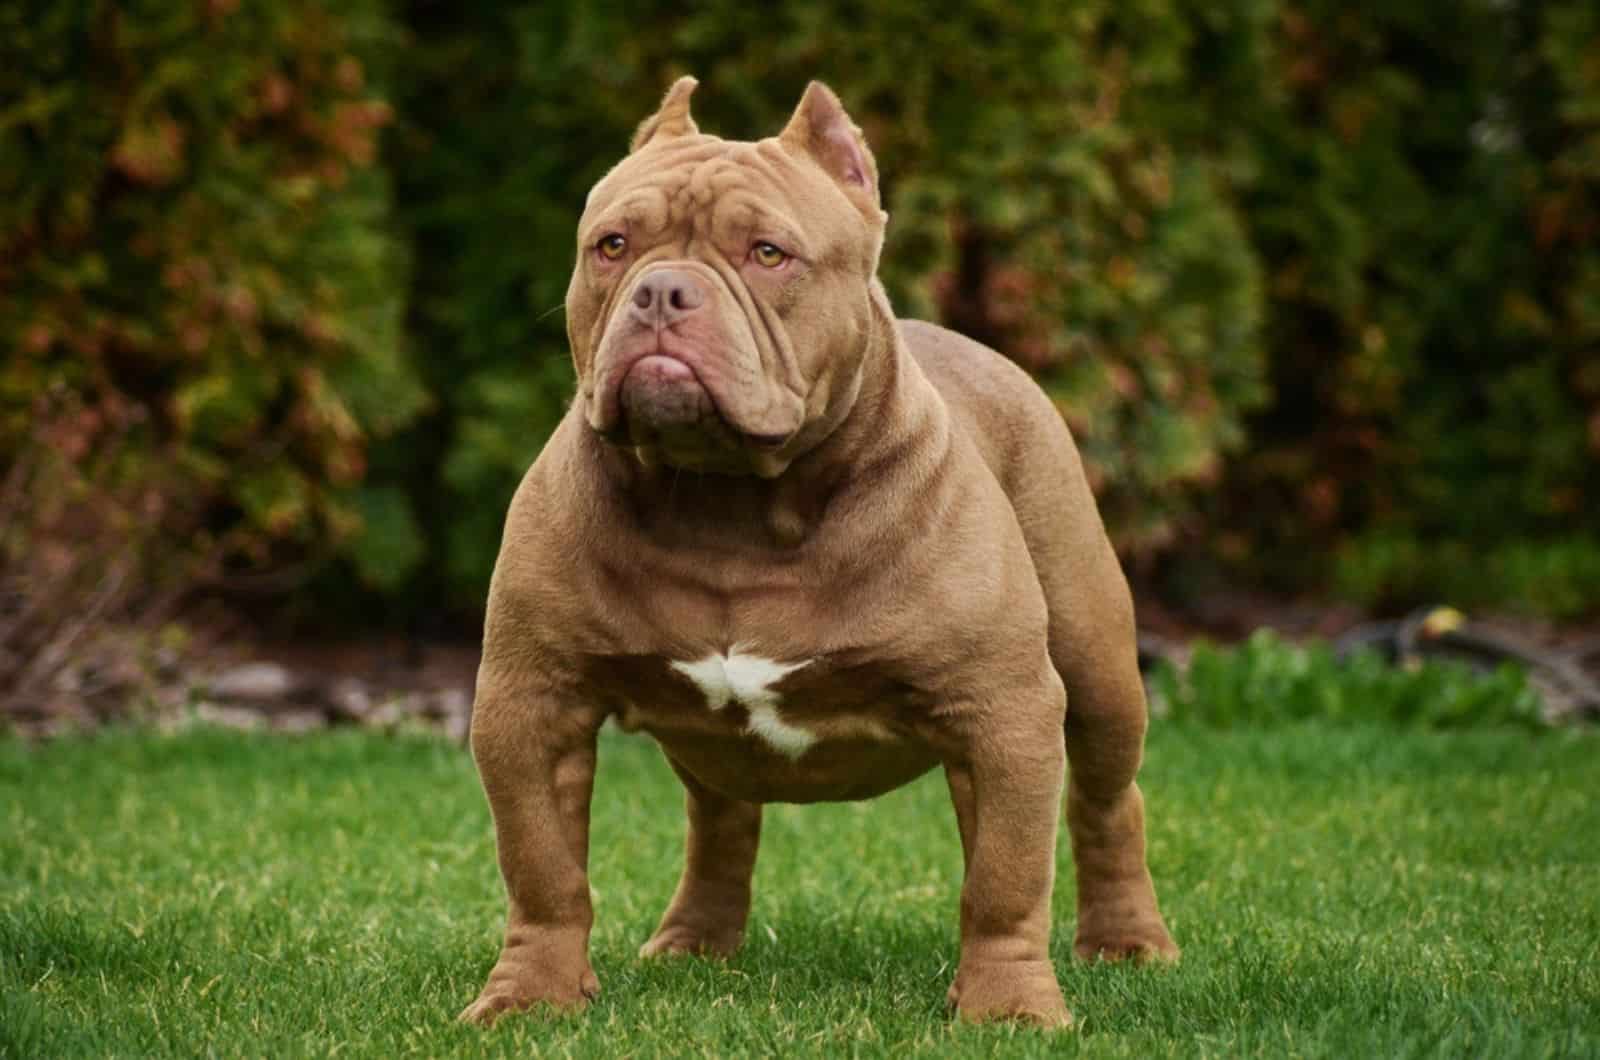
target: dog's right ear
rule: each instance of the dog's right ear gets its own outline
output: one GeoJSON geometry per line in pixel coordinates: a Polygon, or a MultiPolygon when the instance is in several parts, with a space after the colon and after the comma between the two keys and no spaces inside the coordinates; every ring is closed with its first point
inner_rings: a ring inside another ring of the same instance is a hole
{"type": "Polygon", "coordinates": [[[690,98],[698,83],[696,79],[690,76],[680,77],[668,90],[657,112],[640,124],[632,139],[630,153],[639,151],[649,143],[698,133],[698,129],[690,113],[690,98]]]}

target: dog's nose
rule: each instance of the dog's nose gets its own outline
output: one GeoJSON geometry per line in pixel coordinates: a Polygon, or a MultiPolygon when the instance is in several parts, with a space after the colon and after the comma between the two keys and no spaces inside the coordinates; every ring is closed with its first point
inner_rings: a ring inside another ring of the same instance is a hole
{"type": "Polygon", "coordinates": [[[647,323],[669,325],[699,309],[705,301],[705,292],[699,280],[691,273],[685,270],[669,268],[657,268],[638,279],[631,296],[632,312],[637,318],[647,323]]]}

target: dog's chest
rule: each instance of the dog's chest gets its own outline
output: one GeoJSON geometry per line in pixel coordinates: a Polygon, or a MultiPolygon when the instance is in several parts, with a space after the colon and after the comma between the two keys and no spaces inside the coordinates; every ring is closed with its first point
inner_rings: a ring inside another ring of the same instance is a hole
{"type": "Polygon", "coordinates": [[[616,705],[616,716],[622,728],[648,730],[669,746],[697,740],[724,743],[731,741],[760,756],[800,764],[820,764],[844,750],[862,745],[893,746],[914,739],[912,719],[923,697],[890,665],[841,653],[779,659],[738,645],[686,659],[664,655],[614,656],[596,662],[594,673],[616,705]]]}
{"type": "Polygon", "coordinates": [[[728,653],[713,653],[692,661],[673,660],[668,665],[670,670],[689,680],[704,698],[705,709],[721,713],[732,707],[742,708],[746,717],[745,729],[749,735],[765,743],[772,751],[797,759],[818,741],[817,730],[785,718],[781,712],[784,693],[779,687],[788,676],[809,667],[815,660],[808,659],[791,662],[781,662],[732,648],[728,653]]]}

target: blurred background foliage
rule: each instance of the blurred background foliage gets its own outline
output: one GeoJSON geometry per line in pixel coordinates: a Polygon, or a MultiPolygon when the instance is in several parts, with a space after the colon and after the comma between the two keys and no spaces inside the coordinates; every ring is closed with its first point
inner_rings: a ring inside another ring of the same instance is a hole
{"type": "MultiPolygon", "coordinates": [[[[158,475],[164,485],[143,506],[147,522],[200,505],[203,515],[172,528],[176,547],[214,558],[214,574],[311,566],[342,555],[375,587],[400,589],[424,548],[398,484],[369,474],[369,444],[411,421],[429,405],[403,330],[408,249],[395,226],[391,179],[379,162],[379,134],[394,114],[384,92],[384,58],[400,52],[401,30],[380,2],[348,4],[337,13],[309,0],[253,4],[220,1],[209,4],[0,4],[0,330],[7,352],[0,378],[0,452],[21,457],[44,429],[57,449],[96,462],[95,481],[113,494],[158,475]]],[[[7,549],[30,552],[35,538],[73,531],[71,510],[53,522],[32,510],[5,527],[7,549]]],[[[65,473],[32,482],[35,495],[71,481],[65,473]]],[[[110,528],[101,547],[117,550],[126,536],[110,528]]]]}
{"type": "MultiPolygon", "coordinates": [[[[901,314],[936,319],[997,347],[1035,372],[1076,430],[1118,545],[1140,579],[1182,602],[1224,583],[1344,595],[1374,607],[1399,607],[1433,595],[1571,618],[1600,610],[1600,16],[1592,0],[1415,0],[1353,8],[1326,0],[979,2],[948,10],[906,2],[556,4],[425,0],[0,3],[0,456],[31,492],[60,481],[126,498],[103,532],[114,555],[135,518],[142,557],[163,539],[195,581],[269,589],[291,614],[333,624],[437,623],[467,629],[482,597],[508,496],[566,406],[572,385],[561,309],[581,202],[676,74],[695,73],[700,126],[737,139],[776,133],[811,77],[829,81],[864,128],[878,158],[891,222],[884,274],[901,314]],[[51,459],[16,470],[46,433],[51,459]]],[[[0,572],[15,570],[42,538],[84,540],[85,505],[20,506],[0,534],[0,572]]]]}

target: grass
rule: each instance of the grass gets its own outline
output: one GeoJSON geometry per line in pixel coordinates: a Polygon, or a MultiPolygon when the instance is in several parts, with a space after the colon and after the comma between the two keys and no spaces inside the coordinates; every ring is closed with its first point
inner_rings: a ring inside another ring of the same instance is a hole
{"type": "Polygon", "coordinates": [[[960,852],[942,783],[935,775],[871,804],[769,808],[748,945],[734,961],[643,963],[634,957],[675,883],[683,825],[677,784],[649,741],[607,731],[595,801],[593,958],[605,991],[587,1015],[553,1021],[511,1017],[490,1033],[453,1023],[494,959],[503,909],[486,810],[465,752],[430,736],[342,732],[306,737],[245,736],[216,730],[118,731],[31,747],[0,741],[0,1056],[107,1055],[906,1055],[1594,1056],[1600,1044],[1600,738],[1499,725],[1442,732],[1362,720],[1220,728],[1167,720],[1152,730],[1146,776],[1152,864],[1184,961],[1173,971],[1080,965],[1070,960],[1071,872],[1063,843],[1054,953],[1079,1030],[1056,1038],[1016,1027],[967,1028],[947,1021],[941,1004],[955,964],[960,852]]]}

